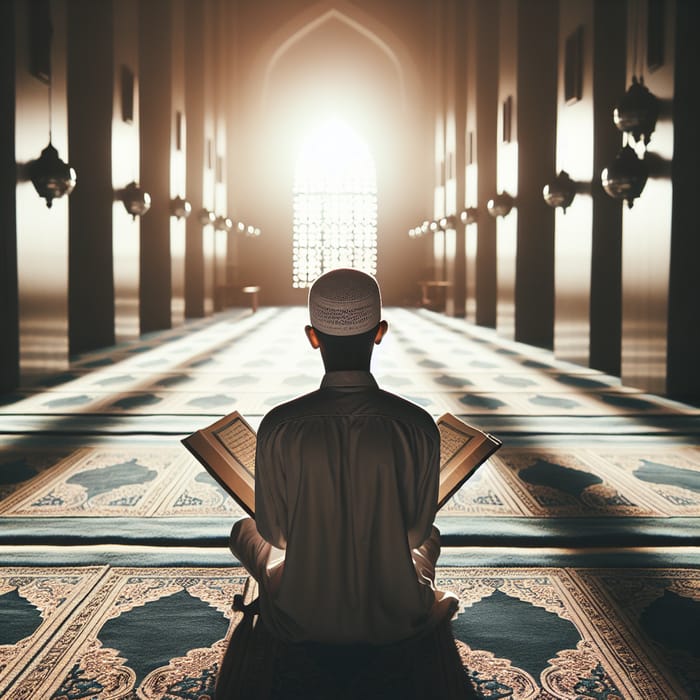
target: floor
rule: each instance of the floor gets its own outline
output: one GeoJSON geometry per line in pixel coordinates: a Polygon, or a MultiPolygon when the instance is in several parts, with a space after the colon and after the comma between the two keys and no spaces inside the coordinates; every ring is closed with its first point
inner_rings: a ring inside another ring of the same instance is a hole
{"type": "MultiPolygon", "coordinates": [[[[439,512],[437,522],[443,536],[439,583],[460,595],[460,610],[453,623],[458,648],[474,684],[483,698],[700,698],[700,410],[643,392],[593,370],[556,361],[550,352],[503,340],[492,331],[425,310],[391,308],[384,310],[391,329],[373,356],[373,371],[382,387],[408,397],[437,417],[448,411],[503,440],[504,445],[439,512]]],[[[0,697],[204,697],[211,691],[225,642],[240,618],[229,607],[234,593],[251,594],[250,581],[226,549],[227,530],[242,511],[180,445],[181,438],[236,408],[256,427],[264,413],[277,403],[317,387],[322,371],[320,356],[305,343],[303,308],[238,309],[75,359],[63,373],[41,378],[0,400],[0,619],[0,697]]]]}

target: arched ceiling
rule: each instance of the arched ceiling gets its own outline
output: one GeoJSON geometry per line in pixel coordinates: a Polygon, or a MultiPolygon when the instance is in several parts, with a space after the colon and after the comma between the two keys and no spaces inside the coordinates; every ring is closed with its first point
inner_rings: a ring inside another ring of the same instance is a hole
{"type": "Polygon", "coordinates": [[[314,34],[336,23],[341,23],[354,32],[364,41],[369,43],[376,52],[381,55],[391,68],[399,92],[401,109],[407,111],[418,91],[418,74],[412,57],[401,40],[388,28],[371,15],[349,2],[325,0],[314,4],[296,15],[277,30],[269,35],[257,51],[250,82],[254,89],[259,89],[259,103],[263,110],[268,103],[275,73],[283,66],[285,58],[314,34]]]}

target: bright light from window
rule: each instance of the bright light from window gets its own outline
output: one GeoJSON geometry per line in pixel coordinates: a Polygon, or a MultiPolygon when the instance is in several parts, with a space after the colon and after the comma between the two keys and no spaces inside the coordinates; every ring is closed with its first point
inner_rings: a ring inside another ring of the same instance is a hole
{"type": "Polygon", "coordinates": [[[334,119],[326,122],[313,132],[302,146],[295,171],[293,247],[293,287],[308,287],[315,279],[326,271],[338,267],[350,267],[374,274],[376,270],[377,195],[375,165],[367,144],[344,122],[334,119]]]}

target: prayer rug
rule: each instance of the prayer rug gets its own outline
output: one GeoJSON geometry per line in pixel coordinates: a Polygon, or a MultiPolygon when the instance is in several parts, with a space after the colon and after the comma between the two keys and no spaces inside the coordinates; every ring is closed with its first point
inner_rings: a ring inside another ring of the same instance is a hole
{"type": "Polygon", "coordinates": [[[15,446],[12,442],[0,443],[0,513],[2,513],[3,504],[8,497],[24,484],[25,484],[54,467],[74,451],[74,448],[55,446],[44,447],[32,446],[15,446]]]}
{"type": "Polygon", "coordinates": [[[74,516],[78,515],[146,517],[155,513],[181,474],[184,464],[192,461],[178,444],[144,446],[136,447],[125,443],[121,445],[80,448],[30,480],[0,502],[0,513],[4,516],[74,516]]]}
{"type": "Polygon", "coordinates": [[[42,649],[54,637],[61,626],[104,574],[106,567],[77,567],[43,568],[7,567],[0,569],[0,670],[0,697],[6,697],[5,693],[8,687],[38,650],[42,649]]]}
{"type": "MultiPolygon", "coordinates": [[[[120,698],[211,698],[219,663],[232,629],[241,617],[230,609],[234,595],[246,593],[250,581],[241,569],[183,568],[160,569],[138,568],[106,568],[91,592],[81,600],[62,604],[71,609],[69,616],[49,639],[46,634],[33,641],[38,632],[14,644],[10,649],[26,646],[22,657],[25,667],[6,680],[3,697],[8,699],[101,697],[120,698]]],[[[43,595],[38,604],[16,585],[0,598],[0,610],[16,608],[15,634],[26,632],[42,611],[56,605],[64,591],[58,587],[42,589],[43,595]]],[[[42,570],[12,571],[11,581],[42,581],[42,570]]],[[[51,575],[65,578],[78,578],[74,570],[52,570],[51,575]]]]}
{"type": "Polygon", "coordinates": [[[227,313],[225,320],[213,319],[189,332],[184,329],[156,334],[146,343],[137,342],[132,345],[123,345],[82,356],[71,363],[70,368],[56,375],[43,377],[4,398],[0,412],[12,413],[36,410],[39,405],[45,411],[61,407],[68,408],[83,407],[101,398],[106,389],[121,391],[125,388],[134,390],[145,389],[141,384],[162,372],[177,372],[187,367],[215,361],[222,348],[229,350],[239,341],[275,315],[277,309],[269,308],[240,319],[235,313],[227,313]],[[44,402],[51,400],[50,394],[57,391],[62,404],[44,406],[44,402]],[[38,393],[37,401],[30,399],[38,393]]]}
{"type": "MultiPolygon", "coordinates": [[[[461,655],[483,698],[602,700],[685,700],[700,696],[698,646],[698,526],[700,514],[699,409],[621,386],[619,379],[554,359],[551,352],[502,339],[493,331],[423,310],[385,309],[391,330],[374,356],[373,370],[380,384],[419,403],[435,416],[449,410],[504,439],[504,445],[437,515],[443,536],[441,584],[461,597],[454,627],[461,655]]],[[[94,697],[204,699],[211,691],[221,655],[237,619],[229,607],[234,593],[254,590],[226,548],[229,525],[243,513],[179,444],[180,438],[234,408],[242,411],[254,427],[273,405],[318,387],[322,373],[321,354],[312,352],[302,331],[307,317],[303,307],[229,313],[75,359],[67,370],[0,399],[0,563],[0,685],[0,696],[20,700],[94,697]]]]}
{"type": "MultiPolygon", "coordinates": [[[[7,518],[26,518],[28,534],[35,519],[48,517],[139,518],[182,516],[225,518],[227,522],[243,516],[243,511],[180,443],[177,437],[143,437],[86,441],[71,442],[44,440],[42,446],[23,439],[0,441],[0,539],[7,518]]],[[[144,520],[141,537],[148,540],[148,520],[144,520]]],[[[69,523],[67,519],[63,530],[66,535],[69,523]]]]}
{"type": "MultiPolygon", "coordinates": [[[[581,447],[575,444],[558,447],[505,446],[473,475],[441,510],[441,515],[459,516],[490,515],[530,517],[700,517],[700,446],[662,444],[640,448],[611,445],[604,448],[581,447]]],[[[59,440],[54,448],[48,439],[43,446],[14,445],[10,439],[0,443],[0,516],[121,516],[138,517],[183,515],[224,516],[240,513],[232,500],[179,443],[177,437],[114,438],[90,445],[84,441],[72,448],[59,440]]]]}
{"type": "MultiPolygon", "coordinates": [[[[690,569],[484,568],[439,568],[437,585],[459,596],[459,610],[451,625],[465,669],[482,698],[511,698],[515,700],[618,700],[657,699],[691,700],[700,694],[697,629],[700,612],[700,571],[690,569]]],[[[255,590],[240,568],[182,567],[79,567],[56,569],[17,567],[0,570],[0,614],[12,623],[3,626],[2,667],[0,671],[0,690],[4,698],[120,697],[205,699],[211,691],[227,641],[241,616],[230,611],[233,595],[240,593],[250,600],[255,590]]]]}
{"type": "MultiPolygon", "coordinates": [[[[219,376],[215,381],[210,375],[202,381],[192,372],[180,374],[168,373],[156,377],[148,387],[138,390],[101,387],[59,387],[36,394],[15,397],[15,401],[0,407],[0,414],[17,415],[35,414],[60,415],[68,413],[102,415],[179,415],[188,414],[219,416],[235,409],[246,415],[262,415],[275,405],[318,388],[321,375],[266,373],[264,381],[256,380],[254,374],[233,377],[219,376]]],[[[700,415],[700,410],[690,407],[680,407],[645,394],[619,390],[574,392],[561,390],[538,392],[515,390],[484,391],[479,389],[456,391],[435,386],[428,389],[410,385],[416,380],[404,379],[395,373],[386,384],[386,388],[421,406],[436,417],[447,411],[464,416],[553,416],[700,415]]],[[[378,373],[377,380],[382,386],[382,376],[378,373]]],[[[128,375],[120,375],[126,383],[128,375]]]]}
{"type": "MultiPolygon", "coordinates": [[[[190,334],[165,334],[133,347],[116,347],[111,355],[105,352],[74,362],[69,371],[3,398],[0,412],[9,415],[60,415],[71,414],[115,416],[221,415],[235,408],[248,416],[265,414],[273,405],[317,388],[322,372],[320,356],[309,348],[302,330],[306,318],[302,308],[267,309],[250,316],[206,325],[190,334]],[[285,353],[276,352],[283,337],[285,353]]],[[[507,341],[483,330],[450,318],[451,327],[438,315],[425,316],[422,312],[388,308],[385,315],[397,318],[374,360],[374,371],[381,385],[410,399],[435,415],[448,411],[465,416],[513,416],[700,415],[697,409],[621,386],[618,378],[556,361],[550,352],[507,341]]]]}
{"type": "MultiPolygon", "coordinates": [[[[672,542],[687,543],[700,524],[700,499],[697,482],[700,475],[700,447],[666,440],[641,447],[627,447],[611,442],[581,448],[579,440],[555,447],[506,445],[474,474],[438,513],[437,523],[452,545],[498,542],[499,536],[512,545],[515,541],[561,544],[577,537],[604,537],[616,544],[672,542]]],[[[0,443],[0,473],[3,482],[0,500],[0,542],[42,543],[46,538],[50,522],[55,529],[50,542],[107,542],[111,536],[121,542],[195,543],[225,546],[230,524],[245,513],[172,436],[113,437],[90,441],[74,436],[72,442],[56,439],[31,440],[7,438],[0,443]],[[94,521],[88,528],[86,517],[94,521]]]]}
{"type": "Polygon", "coordinates": [[[452,625],[461,656],[475,686],[484,698],[512,698],[520,700],[541,700],[552,698],[569,698],[579,700],[608,699],[691,700],[700,696],[700,648],[697,633],[700,623],[700,573],[696,570],[588,570],[539,568],[535,569],[438,569],[438,585],[459,595],[459,611],[452,625]]]}
{"type": "Polygon", "coordinates": [[[631,479],[645,490],[645,498],[662,512],[678,516],[688,514],[696,516],[700,513],[700,446],[687,446],[674,448],[648,445],[643,448],[639,446],[611,446],[589,450],[591,458],[607,466],[610,471],[615,470],[624,474],[626,478],[631,479]]]}
{"type": "Polygon", "coordinates": [[[506,488],[511,489],[524,512],[533,517],[580,516],[598,516],[659,517],[670,515],[700,517],[700,447],[674,448],[648,448],[643,451],[618,448],[613,452],[598,453],[584,448],[568,449],[505,447],[489,460],[506,488]],[[650,459],[655,452],[664,463],[650,459]]]}

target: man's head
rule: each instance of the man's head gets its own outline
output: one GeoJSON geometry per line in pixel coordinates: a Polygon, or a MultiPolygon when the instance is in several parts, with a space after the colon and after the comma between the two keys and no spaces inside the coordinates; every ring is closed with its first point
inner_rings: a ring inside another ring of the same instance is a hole
{"type": "Polygon", "coordinates": [[[377,282],[372,276],[354,269],[340,268],[326,273],[317,279],[310,289],[308,302],[311,325],[306,327],[306,332],[313,348],[320,348],[327,371],[360,369],[368,371],[373,345],[380,342],[388,327],[386,321],[381,321],[381,296],[377,282]]]}

